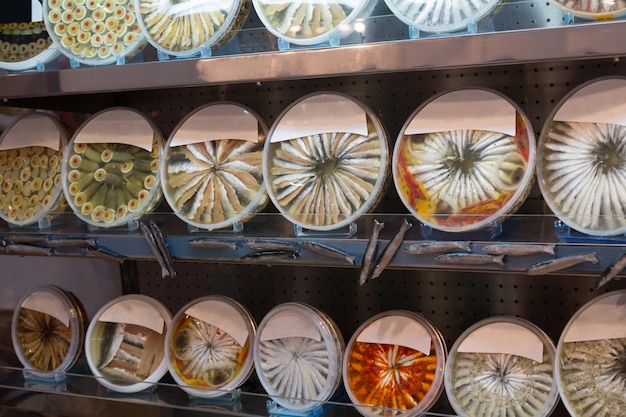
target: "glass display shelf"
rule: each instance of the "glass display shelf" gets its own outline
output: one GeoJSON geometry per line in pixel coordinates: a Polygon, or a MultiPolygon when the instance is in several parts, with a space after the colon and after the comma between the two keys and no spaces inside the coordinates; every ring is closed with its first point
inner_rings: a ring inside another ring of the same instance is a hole
{"type": "MultiPolygon", "coordinates": [[[[168,410],[178,415],[214,415],[250,417],[275,416],[348,417],[356,417],[360,415],[352,404],[344,400],[340,389],[334,400],[322,403],[311,411],[303,414],[281,410],[281,414],[274,414],[273,401],[264,391],[253,377],[237,392],[225,392],[224,398],[205,399],[189,396],[176,384],[167,381],[169,375],[147,390],[134,394],[121,394],[109,391],[100,384],[93,375],[80,372],[80,370],[59,375],[57,382],[25,379],[24,369],[15,367],[3,366],[0,369],[0,400],[2,407],[19,409],[25,411],[50,413],[54,415],[81,415],[81,409],[77,408],[78,403],[88,406],[90,410],[100,410],[99,415],[115,415],[115,410],[128,412],[128,407],[139,408],[141,415],[159,415],[168,410]]],[[[427,417],[454,417],[449,413],[445,398],[442,398],[432,411],[421,415],[427,417]]],[[[401,415],[401,410],[390,410],[395,415],[401,415]]]]}
{"type": "Polygon", "coordinates": [[[20,98],[196,86],[204,85],[324,77],[357,74],[385,73],[391,71],[409,71],[549,61],[601,58],[617,58],[626,55],[626,47],[619,41],[626,25],[625,19],[597,21],[574,17],[549,2],[522,0],[501,3],[492,15],[476,23],[475,27],[448,33],[418,33],[402,22],[380,0],[370,17],[356,20],[347,30],[351,33],[332,46],[327,44],[284,48],[283,44],[266,29],[252,10],[246,24],[227,45],[211,53],[208,58],[201,55],[179,59],[158,60],[162,54],[150,45],[134,58],[111,65],[91,67],[74,65],[63,54],[53,62],[22,72],[4,71],[0,76],[0,98],[6,101],[20,98]]]}
{"type": "MultiPolygon", "coordinates": [[[[293,225],[277,213],[261,213],[242,225],[242,230],[191,230],[172,213],[153,213],[138,220],[146,224],[153,222],[164,235],[168,250],[175,261],[199,261],[204,262],[361,268],[375,219],[385,224],[379,235],[376,259],[380,256],[405,219],[412,224],[387,269],[469,270],[487,272],[532,273],[528,269],[540,263],[572,257],[580,257],[579,261],[562,269],[545,273],[566,273],[570,275],[598,276],[625,252],[626,237],[622,235],[602,237],[584,235],[568,228],[552,215],[513,215],[485,229],[469,232],[455,233],[433,230],[421,224],[414,217],[404,214],[366,214],[353,225],[353,234],[335,233],[334,231],[298,234],[293,225]],[[418,253],[415,245],[442,243],[460,245],[428,253],[418,253]],[[518,253],[529,245],[541,245],[534,253],[518,253]],[[260,252],[278,250],[278,253],[262,253],[269,256],[254,256],[260,252]],[[495,252],[504,250],[516,252],[503,255],[495,252]],[[328,253],[327,248],[341,252],[336,254],[328,253]],[[488,251],[495,253],[489,258],[484,258],[488,251]],[[480,255],[478,260],[466,255],[480,255]]],[[[95,229],[87,226],[69,212],[56,217],[49,229],[0,227],[0,238],[4,241],[0,251],[4,255],[34,255],[71,257],[100,256],[119,260],[155,260],[155,256],[139,227],[123,227],[111,229],[95,229]]]]}

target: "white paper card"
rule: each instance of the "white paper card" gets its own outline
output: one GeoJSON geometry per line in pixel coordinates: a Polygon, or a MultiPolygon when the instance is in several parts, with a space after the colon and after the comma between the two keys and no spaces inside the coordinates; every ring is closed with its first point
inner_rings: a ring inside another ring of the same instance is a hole
{"type": "Polygon", "coordinates": [[[321,341],[321,334],[313,321],[308,317],[299,313],[290,311],[283,311],[271,318],[266,324],[261,335],[261,341],[280,339],[290,337],[303,337],[319,341],[321,341]]]}
{"type": "Polygon", "coordinates": [[[503,98],[489,91],[477,89],[462,89],[445,94],[434,100],[421,109],[409,123],[405,131],[405,135],[462,130],[477,130],[498,132],[512,136],[516,134],[516,110],[514,106],[503,98]]]}
{"type": "Polygon", "coordinates": [[[48,117],[41,114],[34,114],[21,119],[12,126],[5,134],[0,146],[0,150],[15,149],[31,146],[40,146],[49,148],[58,151],[60,146],[60,134],[58,126],[48,117]]]}
{"type": "Polygon", "coordinates": [[[188,118],[179,128],[176,132],[169,146],[173,147],[218,140],[236,139],[254,142],[258,142],[258,122],[252,114],[239,106],[228,104],[208,106],[198,111],[188,118]]]}
{"type": "Polygon", "coordinates": [[[368,132],[367,127],[367,116],[365,110],[353,101],[345,97],[331,94],[320,94],[306,99],[292,107],[280,120],[274,129],[270,139],[272,143],[316,134],[332,132],[341,132],[352,133],[366,136],[368,132]]]}
{"type": "Polygon", "coordinates": [[[462,341],[458,348],[458,352],[479,353],[508,354],[527,358],[535,361],[539,363],[543,362],[544,345],[540,338],[530,330],[515,323],[500,322],[485,325],[475,330],[462,341]]]}
{"type": "Polygon", "coordinates": [[[232,337],[239,345],[244,346],[249,336],[248,328],[239,311],[231,305],[223,301],[217,300],[206,300],[193,305],[185,311],[185,314],[196,318],[217,327],[232,337]]]}
{"type": "Polygon", "coordinates": [[[595,82],[581,89],[568,98],[561,106],[552,119],[556,121],[571,122],[601,123],[616,124],[626,126],[626,80],[622,79],[608,79],[595,82]]]}
{"type": "Polygon", "coordinates": [[[564,342],[572,342],[596,340],[626,338],[626,294],[616,294],[599,300],[584,310],[571,324],[564,337],[564,342]]]}
{"type": "Polygon", "coordinates": [[[31,0],[31,21],[34,22],[42,22],[44,21],[43,16],[43,7],[41,1],[37,0],[31,0]]]}
{"type": "Polygon", "coordinates": [[[163,332],[164,320],[160,312],[153,306],[149,303],[142,300],[128,299],[116,303],[112,305],[100,315],[99,321],[117,323],[138,325],[148,328],[160,334],[163,332]]]}
{"type": "Polygon", "coordinates": [[[85,124],[76,137],[75,143],[115,143],[133,145],[144,149],[150,152],[153,146],[153,138],[154,134],[153,129],[149,123],[140,115],[132,111],[119,109],[117,110],[112,110],[102,113],[85,124]]]}
{"type": "Polygon", "coordinates": [[[26,298],[21,307],[26,308],[52,316],[64,324],[64,325],[69,327],[70,313],[68,312],[66,304],[57,296],[49,292],[39,291],[26,298]]]}
{"type": "Polygon", "coordinates": [[[422,324],[408,317],[400,316],[388,316],[379,319],[373,322],[362,331],[357,337],[357,342],[384,344],[392,344],[407,347],[421,352],[426,355],[430,355],[430,349],[432,340],[429,332],[422,324]]]}

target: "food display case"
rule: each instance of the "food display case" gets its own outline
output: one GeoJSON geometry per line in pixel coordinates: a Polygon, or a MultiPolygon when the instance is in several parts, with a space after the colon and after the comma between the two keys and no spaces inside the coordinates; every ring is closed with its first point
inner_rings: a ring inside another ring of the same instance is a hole
{"type": "MultiPolygon", "coordinates": [[[[0,236],[5,243],[27,236],[32,242],[0,246],[2,265],[15,259],[11,254],[70,264],[78,257],[107,257],[121,270],[124,293],[148,296],[162,303],[171,314],[202,295],[224,295],[244,305],[258,324],[277,305],[295,301],[310,305],[330,316],[346,341],[360,325],[383,311],[401,309],[420,314],[439,329],[446,346],[452,346],[463,332],[484,318],[506,314],[528,319],[556,341],[578,308],[608,290],[623,288],[624,235],[597,236],[570,227],[555,215],[535,184],[517,210],[476,230],[439,230],[424,224],[407,209],[394,186],[386,187],[372,210],[359,213],[348,230],[315,230],[305,227],[300,234],[272,202],[246,222],[244,230],[192,230],[163,202],[137,220],[155,224],[162,230],[176,277],[162,278],[162,268],[139,229],[90,227],[73,213],[65,213],[63,226],[47,231],[11,228],[0,223],[0,236]],[[359,284],[360,268],[372,262],[385,266],[378,277],[359,284]],[[47,241],[83,238],[78,249],[67,246],[47,250],[47,241]],[[401,239],[395,238],[405,221],[413,224],[401,239]],[[379,238],[369,241],[376,226],[379,238]]],[[[0,76],[4,130],[25,108],[52,112],[73,132],[102,110],[120,106],[139,111],[167,138],[190,112],[210,103],[235,102],[247,107],[272,127],[285,110],[303,98],[325,92],[336,93],[365,105],[385,129],[390,147],[396,144],[402,127],[417,107],[446,92],[466,88],[488,89],[508,98],[526,117],[527,128],[538,138],[561,99],[593,79],[624,76],[626,51],[620,39],[626,25],[620,18],[591,22],[548,2],[508,1],[455,32],[430,33],[401,21],[384,2],[378,2],[369,16],[350,21],[346,36],[313,45],[290,44],[287,49],[252,10],[234,38],[207,56],[159,58],[159,50],[150,44],[135,55],[106,64],[80,63],[64,54],[36,70],[5,70],[0,76]]],[[[102,415],[164,413],[265,416],[275,413],[266,406],[271,397],[253,375],[221,402],[190,395],[166,375],[147,389],[133,394],[107,391],[86,367],[71,369],[63,382],[45,385],[24,377],[23,366],[1,368],[0,385],[1,406],[22,413],[81,415],[83,409],[100,410],[102,415]]],[[[331,399],[318,401],[313,413],[359,416],[357,408],[339,388],[331,399]]],[[[428,412],[435,415],[458,416],[444,392],[428,412]]],[[[550,415],[564,417],[570,414],[561,401],[550,415]]],[[[14,311],[18,297],[7,292],[2,299],[14,311]]],[[[114,137],[121,125],[110,124],[104,135],[114,137]]]]}

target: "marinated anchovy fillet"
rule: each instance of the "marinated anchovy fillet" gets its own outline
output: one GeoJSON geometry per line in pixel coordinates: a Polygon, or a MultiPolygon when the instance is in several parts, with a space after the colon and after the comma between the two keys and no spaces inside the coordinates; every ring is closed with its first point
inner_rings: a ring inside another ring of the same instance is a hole
{"type": "Polygon", "coordinates": [[[594,417],[607,416],[621,416],[626,412],[626,375],[624,371],[626,367],[626,339],[610,339],[564,343],[561,356],[557,362],[560,367],[560,379],[562,399],[577,416],[594,417]]]}
{"type": "Polygon", "coordinates": [[[91,64],[103,64],[115,62],[118,56],[131,57],[145,45],[145,40],[135,16],[133,0],[46,0],[46,14],[44,18],[49,32],[54,41],[70,55],[79,61],[87,62],[91,64]]]}
{"type": "Polygon", "coordinates": [[[12,223],[23,225],[32,223],[37,221],[37,217],[53,210],[65,208],[65,200],[59,201],[59,197],[61,190],[61,174],[63,151],[40,146],[32,146],[30,147],[0,151],[0,179],[2,186],[2,193],[0,193],[0,211],[3,218],[12,223]]]}
{"type": "Polygon", "coordinates": [[[368,408],[368,412],[387,416],[401,414],[396,410],[409,410],[417,406],[429,391],[434,380],[437,369],[437,358],[434,345],[431,345],[431,354],[427,355],[414,349],[397,345],[355,342],[347,358],[347,381],[348,387],[360,404],[374,407],[368,408]],[[392,409],[386,411],[382,407],[392,409]]]}
{"type": "Polygon", "coordinates": [[[71,328],[67,326],[51,315],[26,308],[21,308],[18,319],[16,332],[19,348],[28,362],[35,368],[42,371],[53,371],[59,367],[67,357],[71,341],[71,328]]]}
{"type": "Polygon", "coordinates": [[[626,226],[626,140],[626,127],[614,124],[553,122],[546,134],[539,156],[542,193],[547,202],[561,219],[570,226],[582,232],[590,234],[619,234],[626,226]]]}
{"type": "Polygon", "coordinates": [[[329,383],[329,374],[335,370],[329,370],[330,365],[329,353],[325,342],[303,337],[285,337],[285,338],[263,341],[259,342],[258,357],[263,376],[275,394],[281,397],[287,404],[297,407],[301,407],[316,399],[322,393],[329,383]]]}
{"type": "Polygon", "coordinates": [[[169,200],[180,215],[196,224],[209,226],[241,220],[246,213],[259,211],[267,201],[265,197],[259,199],[259,193],[263,194],[262,152],[264,141],[264,136],[261,131],[259,142],[240,140],[227,140],[211,141],[169,148],[165,168],[167,173],[165,190],[169,200]]]}
{"type": "Polygon", "coordinates": [[[463,416],[470,417],[500,416],[515,417],[531,417],[544,414],[546,407],[551,409],[551,404],[548,404],[553,386],[553,366],[550,354],[546,351],[541,363],[521,356],[499,353],[458,353],[450,367],[453,393],[457,404],[463,411],[463,416]]]}
{"type": "Polygon", "coordinates": [[[173,368],[186,384],[193,386],[216,388],[224,387],[232,381],[241,370],[246,359],[249,346],[248,339],[243,347],[238,343],[227,333],[215,326],[190,316],[183,315],[180,321],[175,324],[169,343],[170,354],[173,368]]]}
{"type": "Polygon", "coordinates": [[[45,50],[49,48],[52,42],[47,32],[43,22],[31,22],[29,23],[4,23],[0,24],[0,61],[9,62],[18,62],[27,60],[35,57],[45,50]]]}
{"type": "Polygon", "coordinates": [[[66,193],[70,206],[79,217],[89,223],[101,227],[112,227],[137,218],[146,211],[151,209],[161,196],[161,192],[157,178],[160,149],[155,135],[151,152],[139,147],[123,144],[97,144],[75,143],[69,147],[64,174],[66,193]]]}
{"type": "Polygon", "coordinates": [[[397,17],[407,24],[418,27],[422,30],[430,32],[436,32],[453,31],[465,28],[469,23],[474,22],[474,23],[488,15],[498,4],[500,0],[386,0],[386,2],[397,17]]]}
{"type": "Polygon", "coordinates": [[[195,51],[204,46],[217,48],[232,39],[236,31],[242,27],[246,20],[251,4],[251,0],[243,0],[240,5],[238,0],[223,1],[207,0],[140,0],[140,15],[147,34],[156,46],[161,48],[167,52],[175,54],[183,52],[195,51]]]}
{"type": "Polygon", "coordinates": [[[438,229],[457,231],[476,228],[498,215],[506,215],[524,200],[530,189],[531,176],[529,166],[529,140],[525,124],[518,115],[516,137],[501,133],[473,130],[462,130],[405,136],[401,139],[396,168],[396,185],[405,204],[421,219],[438,229]]]}
{"type": "Polygon", "coordinates": [[[295,222],[308,227],[324,227],[336,225],[349,219],[358,212],[372,205],[380,195],[379,178],[386,178],[386,166],[380,162],[383,153],[379,137],[374,126],[368,123],[368,136],[351,133],[323,133],[279,142],[271,145],[275,150],[271,152],[268,185],[273,191],[275,201],[282,211],[295,222]]]}

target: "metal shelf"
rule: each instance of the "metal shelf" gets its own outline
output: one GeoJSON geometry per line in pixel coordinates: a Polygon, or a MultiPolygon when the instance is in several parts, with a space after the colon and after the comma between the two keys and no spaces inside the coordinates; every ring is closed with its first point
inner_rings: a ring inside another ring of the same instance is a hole
{"type": "Polygon", "coordinates": [[[149,62],[100,67],[71,68],[10,74],[0,77],[0,98],[6,102],[11,99],[157,89],[279,80],[320,78],[356,74],[365,74],[502,65],[535,62],[604,58],[619,58],[626,55],[626,46],[620,40],[626,28],[626,21],[611,21],[555,27],[428,38],[321,48],[265,52],[207,58],[149,62]]]}

